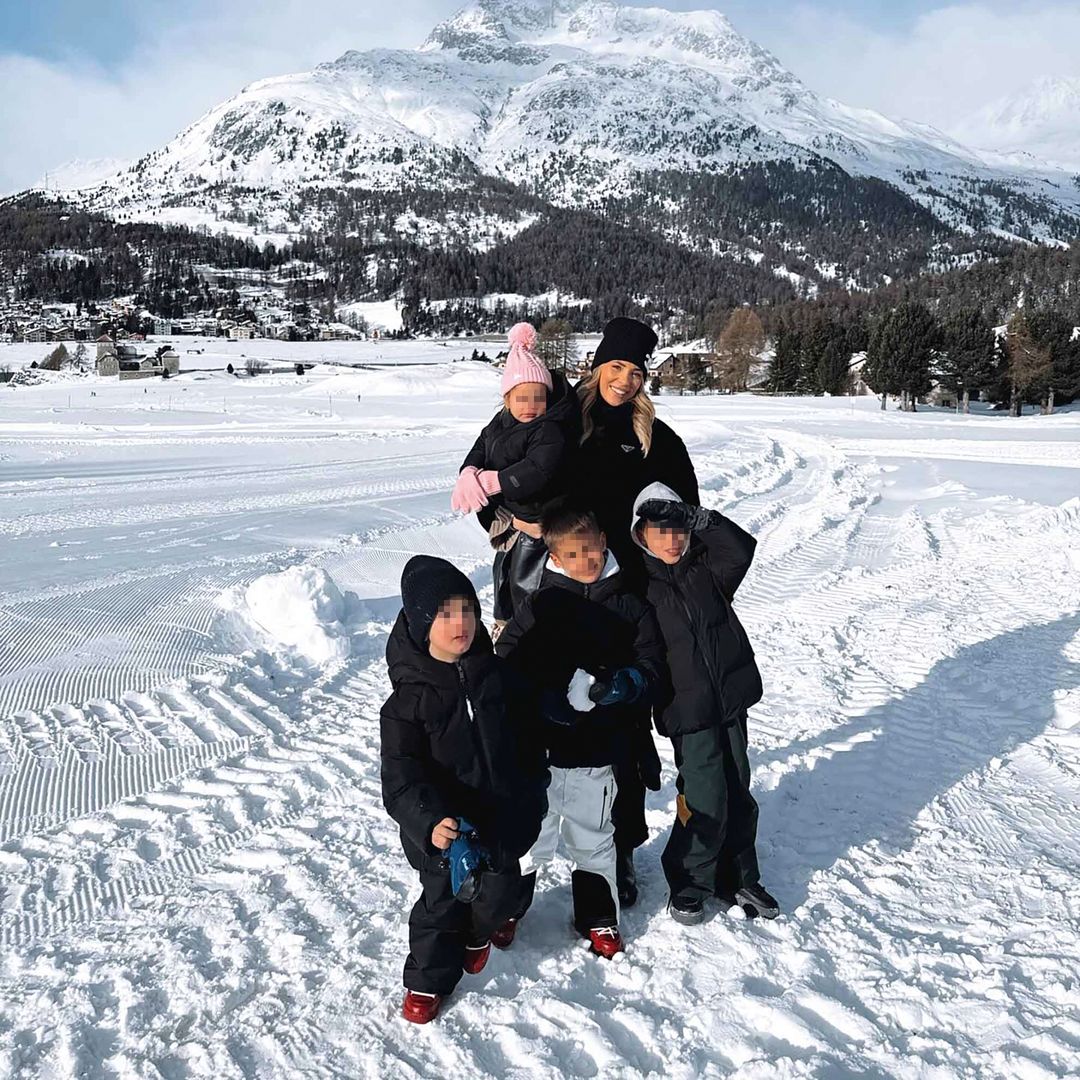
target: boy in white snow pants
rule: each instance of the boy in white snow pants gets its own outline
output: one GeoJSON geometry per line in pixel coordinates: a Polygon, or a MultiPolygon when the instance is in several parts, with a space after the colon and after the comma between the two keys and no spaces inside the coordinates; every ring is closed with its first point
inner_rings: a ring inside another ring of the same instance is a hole
{"type": "Polygon", "coordinates": [[[644,601],[624,589],[618,566],[592,514],[558,503],[544,511],[540,522],[549,556],[538,591],[525,600],[498,640],[496,652],[522,673],[538,697],[551,778],[547,812],[537,841],[520,862],[525,879],[521,915],[531,904],[537,868],[553,859],[560,837],[571,861],[575,926],[597,954],[610,958],[621,950],[612,806],[617,791],[613,767],[641,725],[649,726],[649,702],[664,676],[662,639],[652,611],[644,601]]]}
{"type": "Polygon", "coordinates": [[[548,812],[543,820],[539,836],[531,849],[520,861],[521,872],[532,879],[527,885],[530,897],[538,869],[553,860],[561,837],[567,858],[574,864],[576,877],[574,882],[575,912],[584,909],[586,923],[618,925],[618,906],[615,870],[614,827],[611,811],[617,788],[612,765],[594,767],[570,768],[550,767],[551,781],[548,791],[548,812]]]}

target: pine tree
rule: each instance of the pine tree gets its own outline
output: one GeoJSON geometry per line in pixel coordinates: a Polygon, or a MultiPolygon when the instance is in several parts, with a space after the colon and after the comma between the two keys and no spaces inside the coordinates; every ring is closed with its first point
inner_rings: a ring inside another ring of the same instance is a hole
{"type": "Polygon", "coordinates": [[[929,310],[922,304],[909,302],[900,305],[885,315],[871,333],[864,372],[867,383],[882,396],[882,409],[886,407],[887,395],[901,395],[903,410],[915,411],[916,401],[930,390],[930,367],[939,339],[938,328],[929,310]]]}
{"type": "Polygon", "coordinates": [[[773,393],[795,393],[800,380],[801,334],[786,321],[781,321],[777,329],[774,345],[774,354],[770,364],[766,386],[773,393]]]}
{"type": "Polygon", "coordinates": [[[687,362],[686,385],[689,391],[696,394],[709,387],[709,379],[705,363],[700,355],[692,354],[687,362]]]}
{"type": "Polygon", "coordinates": [[[946,322],[942,330],[942,348],[936,367],[936,374],[942,386],[954,393],[962,404],[962,411],[968,413],[971,394],[978,395],[992,387],[998,367],[993,329],[980,310],[973,308],[964,310],[946,322]]]}
{"type": "Polygon", "coordinates": [[[816,380],[820,393],[832,396],[840,396],[850,393],[851,382],[850,373],[851,354],[844,331],[840,330],[829,338],[818,358],[816,380]]]}
{"type": "Polygon", "coordinates": [[[1069,403],[1080,394],[1080,339],[1075,339],[1072,321],[1054,310],[1028,314],[1028,324],[1032,337],[1037,345],[1048,350],[1050,357],[1050,367],[1042,384],[1035,388],[1042,401],[1044,415],[1053,413],[1055,404],[1069,403]]]}
{"type": "Polygon", "coordinates": [[[41,370],[58,371],[68,363],[70,358],[68,351],[65,345],[61,343],[56,346],[56,348],[49,352],[40,364],[41,370]]]}

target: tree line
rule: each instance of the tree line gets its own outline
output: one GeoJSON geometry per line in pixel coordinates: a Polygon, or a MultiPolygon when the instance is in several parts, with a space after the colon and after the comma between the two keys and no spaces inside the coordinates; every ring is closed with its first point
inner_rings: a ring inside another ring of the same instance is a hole
{"type": "Polygon", "coordinates": [[[967,411],[971,400],[986,400],[1019,416],[1025,404],[1040,405],[1045,413],[1080,397],[1080,343],[1071,318],[1059,311],[1018,308],[1003,326],[995,327],[980,308],[952,308],[941,318],[921,301],[906,301],[872,318],[860,312],[847,319],[828,309],[809,312],[802,318],[787,317],[778,323],[765,387],[775,393],[841,394],[850,392],[857,377],[882,398],[883,409],[889,397],[900,398],[901,408],[912,410],[936,383],[967,411]],[[853,354],[864,353],[864,362],[853,370],[851,364],[853,354]]]}

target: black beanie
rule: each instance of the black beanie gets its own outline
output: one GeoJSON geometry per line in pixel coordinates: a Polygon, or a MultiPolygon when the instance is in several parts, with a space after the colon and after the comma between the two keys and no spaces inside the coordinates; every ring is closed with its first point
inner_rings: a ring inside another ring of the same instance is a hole
{"type": "Polygon", "coordinates": [[[440,608],[445,601],[455,596],[465,596],[471,601],[479,617],[479,605],[475,590],[468,577],[446,560],[428,555],[415,555],[405,564],[401,580],[401,596],[410,638],[420,648],[426,648],[429,631],[440,608]]]}
{"type": "Polygon", "coordinates": [[[604,328],[602,340],[597,347],[592,360],[592,370],[609,361],[618,360],[631,362],[640,368],[645,375],[647,361],[658,344],[658,337],[650,327],[638,320],[626,317],[618,317],[609,321],[604,328]]]}

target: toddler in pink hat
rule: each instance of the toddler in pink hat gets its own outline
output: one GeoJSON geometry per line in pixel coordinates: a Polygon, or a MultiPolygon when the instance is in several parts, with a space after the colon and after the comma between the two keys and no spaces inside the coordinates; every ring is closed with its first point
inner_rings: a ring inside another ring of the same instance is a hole
{"type": "MultiPolygon", "coordinates": [[[[501,381],[504,408],[485,426],[462,465],[451,499],[452,508],[464,513],[478,513],[485,528],[492,523],[500,506],[512,516],[516,528],[522,523],[535,527],[545,503],[566,492],[569,462],[580,435],[580,411],[577,397],[562,372],[551,373],[535,353],[536,332],[532,325],[524,321],[513,326],[508,333],[509,350],[501,381]]],[[[539,558],[543,540],[519,530],[509,562],[522,571],[525,551],[539,545],[535,554],[539,558]]],[[[496,618],[512,604],[500,604],[499,596],[525,583],[519,575],[511,574],[510,581],[501,582],[496,574],[496,618]]],[[[505,560],[497,559],[497,571],[505,560]]]]}

